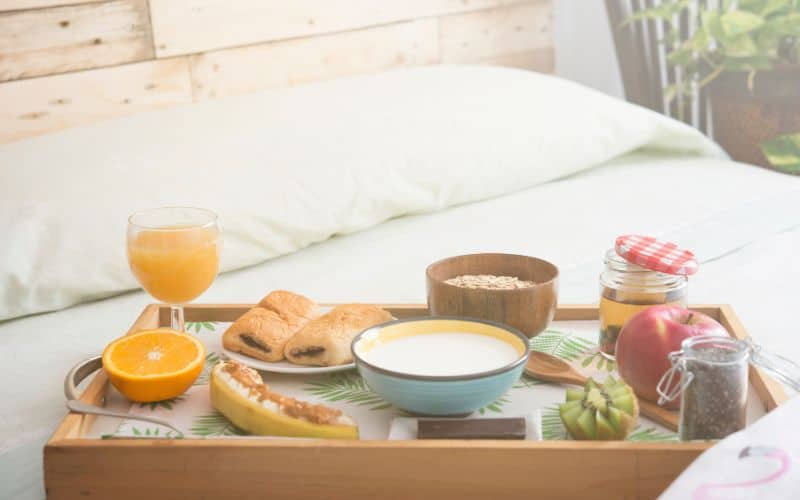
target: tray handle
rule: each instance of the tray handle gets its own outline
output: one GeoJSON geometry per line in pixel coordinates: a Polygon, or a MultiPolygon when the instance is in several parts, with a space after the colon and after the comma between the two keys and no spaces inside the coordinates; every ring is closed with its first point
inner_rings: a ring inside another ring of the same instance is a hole
{"type": "Polygon", "coordinates": [[[84,360],[75,365],[69,372],[66,377],[64,383],[64,393],[67,400],[75,400],[79,399],[79,395],[77,387],[84,379],[102,367],[102,356],[96,356],[84,360]]]}

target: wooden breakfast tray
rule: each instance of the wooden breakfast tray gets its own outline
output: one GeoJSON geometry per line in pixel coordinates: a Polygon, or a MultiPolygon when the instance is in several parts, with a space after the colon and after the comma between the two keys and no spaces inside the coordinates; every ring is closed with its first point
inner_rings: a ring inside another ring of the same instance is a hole
{"type": "MultiPolygon", "coordinates": [[[[68,413],[44,448],[45,487],[49,498],[203,498],[239,498],[271,496],[277,498],[438,498],[443,497],[482,498],[506,495],[547,498],[590,497],[595,499],[654,498],[697,456],[711,445],[707,443],[658,442],[502,441],[356,441],[225,438],[171,440],[159,439],[92,439],[86,437],[96,417],[68,413]]],[[[241,316],[251,305],[187,305],[186,321],[201,322],[211,321],[230,322],[241,316]]],[[[787,398],[780,386],[751,366],[750,383],[767,412],[787,398]]],[[[744,338],[747,334],[729,305],[692,307],[719,320],[735,338],[744,338]]],[[[169,325],[169,306],[153,305],[146,307],[129,331],[169,325]]],[[[597,306],[560,306],[554,321],[589,321],[598,319],[597,306]]],[[[108,386],[107,376],[101,369],[80,397],[83,402],[102,406],[108,386]]],[[[398,318],[429,314],[425,305],[381,305],[398,318]]]]}

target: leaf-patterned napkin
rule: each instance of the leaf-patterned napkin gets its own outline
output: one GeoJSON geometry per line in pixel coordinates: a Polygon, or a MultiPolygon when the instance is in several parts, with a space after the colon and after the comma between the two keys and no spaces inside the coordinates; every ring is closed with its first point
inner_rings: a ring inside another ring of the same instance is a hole
{"type": "MultiPolygon", "coordinates": [[[[357,421],[361,438],[371,440],[388,438],[392,421],[399,417],[410,417],[406,413],[392,406],[369,388],[356,370],[315,375],[288,375],[262,372],[263,379],[274,391],[303,400],[330,405],[341,409],[357,421]]],[[[208,376],[212,367],[219,361],[222,350],[221,335],[230,323],[199,322],[186,324],[187,331],[199,337],[205,344],[207,351],[206,366],[194,386],[178,398],[154,403],[132,405],[129,413],[156,416],[167,420],[183,432],[186,438],[233,437],[246,435],[212,407],[209,397],[208,376]]],[[[558,415],[557,405],[564,401],[564,386],[545,383],[524,375],[506,394],[477,412],[473,417],[490,416],[541,415],[541,438],[547,440],[567,439],[566,434],[558,415]]],[[[548,330],[531,340],[532,348],[568,360],[586,374],[602,380],[615,371],[613,363],[597,353],[598,323],[590,321],[554,322],[548,330]]],[[[109,437],[119,438],[132,437],[175,437],[165,427],[134,420],[125,420],[109,437]]],[[[634,440],[675,440],[675,434],[642,418],[640,426],[628,439],[634,440]]]]}

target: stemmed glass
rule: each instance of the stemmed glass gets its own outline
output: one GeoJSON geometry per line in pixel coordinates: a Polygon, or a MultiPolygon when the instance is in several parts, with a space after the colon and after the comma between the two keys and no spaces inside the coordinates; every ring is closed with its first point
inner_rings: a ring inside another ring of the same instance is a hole
{"type": "Polygon", "coordinates": [[[218,272],[220,247],[217,215],[209,210],[190,207],[164,207],[137,212],[129,217],[127,236],[127,252],[130,269],[143,288],[157,300],[170,304],[171,310],[171,328],[184,332],[184,321],[183,306],[203,293],[213,282],[218,272]]]}

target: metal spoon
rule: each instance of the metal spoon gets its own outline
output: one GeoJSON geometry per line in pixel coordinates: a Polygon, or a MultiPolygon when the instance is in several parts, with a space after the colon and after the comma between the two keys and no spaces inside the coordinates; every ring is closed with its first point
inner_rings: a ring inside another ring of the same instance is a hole
{"type": "Polygon", "coordinates": [[[70,411],[87,414],[103,416],[123,418],[125,419],[143,421],[160,425],[169,428],[177,434],[176,438],[184,438],[183,433],[173,425],[165,420],[159,418],[142,415],[133,415],[123,412],[119,412],[108,410],[73,399],[66,402],[66,406],[70,411]]]}
{"type": "MultiPolygon", "coordinates": [[[[567,362],[552,355],[532,350],[524,372],[538,379],[545,381],[573,385],[584,385],[588,378],[567,362]]],[[[657,423],[671,430],[676,431],[678,427],[678,415],[654,403],[638,398],[641,413],[657,423]]]]}

